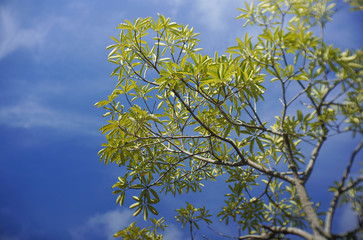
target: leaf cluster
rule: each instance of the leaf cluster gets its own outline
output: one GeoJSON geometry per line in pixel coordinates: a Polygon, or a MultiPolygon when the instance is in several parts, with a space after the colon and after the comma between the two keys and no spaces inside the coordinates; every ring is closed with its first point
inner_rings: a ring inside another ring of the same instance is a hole
{"type": "MultiPolygon", "coordinates": [[[[108,121],[100,130],[107,139],[99,153],[100,158],[105,164],[114,163],[126,171],[113,186],[117,197],[116,203],[123,205],[128,199],[134,202],[129,206],[137,217],[142,212],[146,222],[150,213],[158,215],[157,207],[161,194],[176,196],[187,192],[200,192],[207,181],[215,181],[221,174],[225,176],[227,188],[226,199],[216,218],[228,225],[231,220],[238,223],[241,232],[249,232],[249,237],[237,236],[241,239],[283,238],[289,233],[308,239],[314,236],[333,238],[331,225],[337,203],[350,203],[357,207],[361,202],[360,194],[362,177],[347,179],[357,154],[362,147],[362,143],[346,158],[347,166],[343,175],[330,190],[335,194],[328,210],[320,211],[318,202],[311,202],[306,185],[312,173],[323,145],[329,138],[349,133],[354,137],[363,135],[363,50],[342,50],[324,42],[324,29],[336,11],[335,4],[330,1],[296,0],[263,0],[246,4],[238,18],[262,30],[254,37],[247,35],[236,39],[236,45],[229,47],[224,55],[216,53],[212,56],[199,53],[197,33],[189,25],[178,24],[159,14],[157,19],[141,18],[119,24],[120,35],[111,38],[115,43],[106,48],[110,51],[108,60],[117,66],[111,75],[117,77],[117,83],[109,98],[94,104],[105,109],[108,121]],[[266,111],[267,104],[278,110],[274,120],[266,111]]],[[[209,211],[205,206],[197,208],[187,201],[187,207],[177,209],[176,219],[184,227],[188,222],[193,236],[193,226],[199,229],[197,222],[211,223],[209,211]]],[[[147,238],[151,233],[149,228],[141,229],[132,224],[117,235],[124,237],[131,232],[147,238]]]]}

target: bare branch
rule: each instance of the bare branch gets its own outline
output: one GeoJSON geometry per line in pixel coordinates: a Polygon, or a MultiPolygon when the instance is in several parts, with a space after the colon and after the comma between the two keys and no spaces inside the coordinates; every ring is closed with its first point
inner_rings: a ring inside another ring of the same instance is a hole
{"type": "Polygon", "coordinates": [[[323,144],[326,140],[327,139],[327,135],[325,134],[319,138],[317,143],[315,147],[312,152],[311,157],[307,166],[304,172],[304,175],[302,179],[305,184],[307,180],[308,180],[312,172],[316,161],[321,148],[322,148],[323,144]]]}
{"type": "Polygon", "coordinates": [[[286,106],[288,107],[289,106],[298,98],[303,94],[304,94],[309,90],[310,86],[309,84],[307,87],[300,92],[288,102],[286,106]]]}
{"type": "Polygon", "coordinates": [[[247,165],[248,165],[257,170],[269,176],[275,177],[286,181],[293,184],[295,181],[295,179],[277,171],[270,170],[250,160],[247,160],[247,165]]]}
{"type": "Polygon", "coordinates": [[[262,239],[271,239],[271,238],[273,235],[273,233],[269,232],[270,233],[266,233],[259,235],[253,235],[253,234],[241,236],[240,237],[236,237],[228,235],[218,232],[210,227],[208,225],[208,228],[217,234],[222,237],[233,239],[242,240],[262,239]]]}
{"type": "Polygon", "coordinates": [[[278,233],[291,234],[296,235],[302,237],[306,239],[313,239],[313,236],[307,232],[303,230],[293,227],[288,227],[270,226],[263,226],[264,228],[269,230],[274,233],[278,233]]]}
{"type": "Polygon", "coordinates": [[[343,193],[347,191],[348,191],[356,186],[361,182],[363,182],[363,175],[360,176],[360,177],[356,179],[346,186],[341,189],[342,194],[343,193]]]}
{"type": "Polygon", "coordinates": [[[331,201],[329,209],[326,215],[325,227],[325,231],[329,233],[331,232],[331,229],[333,217],[335,212],[337,203],[342,193],[353,187],[361,181],[363,181],[363,176],[361,176],[353,183],[348,186],[344,187],[345,183],[346,180],[351,170],[351,168],[355,159],[355,157],[360,150],[362,149],[363,145],[363,141],[361,141],[356,147],[351,155],[351,158],[339,184],[338,188],[334,193],[333,199],[331,201]]]}

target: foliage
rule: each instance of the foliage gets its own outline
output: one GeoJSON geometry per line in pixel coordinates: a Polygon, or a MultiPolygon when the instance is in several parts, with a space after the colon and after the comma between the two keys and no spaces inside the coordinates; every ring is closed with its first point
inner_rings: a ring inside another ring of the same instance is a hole
{"type": "MultiPolygon", "coordinates": [[[[238,223],[242,232],[250,235],[232,236],[241,239],[281,239],[288,235],[296,235],[307,239],[356,238],[359,230],[339,234],[332,231],[332,221],[339,204],[351,203],[356,211],[361,211],[362,196],[361,189],[362,175],[354,178],[350,173],[356,156],[363,146],[361,141],[344,160],[347,168],[330,189],[333,195],[329,208],[322,212],[319,208],[319,203],[311,200],[306,185],[318,161],[329,161],[318,156],[328,138],[350,132],[354,138],[363,134],[363,54],[362,50],[342,50],[326,43],[323,36],[325,26],[332,18],[336,5],[330,1],[296,0],[262,0],[257,4],[247,2],[238,17],[245,20],[245,25],[251,25],[261,30],[257,36],[246,35],[226,51],[226,56],[216,53],[212,56],[198,53],[198,34],[188,25],[178,24],[160,14],[156,20],[152,18],[140,18],[132,22],[127,20],[117,27],[121,32],[117,38],[112,37],[115,43],[106,48],[110,51],[108,60],[117,66],[111,75],[117,77],[118,83],[107,99],[94,104],[108,111],[103,115],[111,119],[100,129],[107,139],[99,153],[102,162],[116,164],[126,171],[114,186],[118,204],[123,205],[126,197],[131,195],[134,202],[130,207],[136,216],[142,213],[146,222],[151,214],[158,215],[159,194],[174,196],[190,192],[200,192],[206,181],[216,180],[218,176],[224,175],[228,189],[225,203],[216,217],[227,224],[231,221],[238,223]],[[274,120],[264,110],[271,107],[272,102],[277,113],[274,120]]],[[[199,228],[197,221],[204,220],[208,225],[212,222],[206,207],[197,208],[187,202],[187,207],[176,210],[176,220],[181,222],[183,227],[188,224],[193,239],[193,226],[199,228]]],[[[127,239],[161,239],[162,236],[149,228],[142,229],[132,224],[115,235],[127,239]]]]}
{"type": "Polygon", "coordinates": [[[157,234],[157,230],[161,230],[164,231],[167,226],[163,223],[166,221],[162,218],[158,220],[153,218],[151,220],[152,224],[153,222],[153,227],[142,228],[140,227],[136,227],[136,222],[131,223],[129,226],[122,230],[121,230],[115,234],[114,233],[114,237],[122,237],[122,239],[127,240],[161,240],[163,235],[157,234]]]}

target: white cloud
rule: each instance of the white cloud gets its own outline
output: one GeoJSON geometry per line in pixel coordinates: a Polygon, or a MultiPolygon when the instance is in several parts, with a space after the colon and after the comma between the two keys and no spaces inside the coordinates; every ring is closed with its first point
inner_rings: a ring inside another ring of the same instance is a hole
{"type": "Polygon", "coordinates": [[[25,47],[26,48],[32,48],[36,46],[40,46],[43,42],[49,30],[50,26],[46,26],[46,21],[38,23],[30,28],[24,28],[20,27],[16,17],[16,12],[11,9],[3,6],[0,10],[0,60],[10,53],[19,48],[25,47]]]}
{"type": "Polygon", "coordinates": [[[34,127],[51,127],[64,130],[79,131],[86,133],[92,133],[96,135],[97,131],[91,132],[90,129],[94,130],[98,128],[94,119],[81,114],[66,112],[63,110],[56,109],[45,106],[37,97],[29,96],[17,104],[0,108],[0,123],[6,124],[15,127],[31,128],[34,127]]]}
{"type": "Polygon", "coordinates": [[[164,239],[169,240],[180,240],[185,239],[181,230],[176,226],[172,224],[170,224],[169,223],[168,228],[165,229],[164,238],[164,239]]]}
{"type": "Polygon", "coordinates": [[[114,239],[113,235],[121,229],[122,229],[128,225],[132,216],[131,211],[127,210],[121,211],[115,210],[111,211],[101,214],[97,214],[91,217],[86,223],[79,227],[70,231],[73,240],[82,240],[91,239],[90,237],[96,237],[104,239],[112,240],[114,239]]]}
{"type": "MultiPolygon", "coordinates": [[[[116,210],[111,211],[101,214],[97,214],[88,219],[84,224],[70,231],[71,236],[73,240],[99,239],[106,239],[111,240],[116,239],[112,236],[120,230],[129,225],[132,221],[133,216],[131,211],[127,209],[123,210],[124,211],[116,210]]],[[[181,230],[179,227],[173,224],[168,224],[168,226],[163,233],[164,239],[169,240],[181,240],[185,239],[181,230]]]]}
{"type": "Polygon", "coordinates": [[[355,228],[356,228],[358,222],[357,221],[357,214],[353,211],[349,205],[345,205],[341,210],[342,210],[342,213],[338,221],[338,230],[342,232],[351,230],[355,228]]]}
{"type": "Polygon", "coordinates": [[[172,16],[176,17],[181,14],[187,20],[193,19],[189,23],[196,21],[205,26],[210,30],[214,31],[219,30],[228,29],[230,24],[231,19],[233,20],[238,15],[237,8],[243,6],[243,1],[239,0],[196,0],[198,1],[172,0],[168,1],[162,0],[154,0],[155,4],[164,4],[168,5],[167,9],[172,16]]]}
{"type": "MultiPolygon", "coordinates": [[[[185,4],[185,1],[183,0],[171,0],[167,1],[161,0],[155,0],[155,4],[159,5],[162,4],[167,4],[170,9],[170,12],[173,17],[177,16],[180,12],[181,8],[181,6],[185,4]]],[[[171,16],[167,16],[165,17],[169,17],[171,16]]]]}
{"type": "Polygon", "coordinates": [[[238,14],[236,9],[241,6],[243,2],[239,0],[199,0],[192,3],[196,3],[196,9],[195,14],[197,15],[197,19],[203,24],[212,30],[219,30],[228,29],[231,18],[235,18],[238,14]]]}

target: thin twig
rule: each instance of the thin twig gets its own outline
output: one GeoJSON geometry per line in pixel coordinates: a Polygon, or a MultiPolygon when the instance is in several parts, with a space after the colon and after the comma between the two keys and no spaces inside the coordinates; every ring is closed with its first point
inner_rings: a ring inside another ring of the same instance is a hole
{"type": "MultiPolygon", "coordinates": [[[[341,180],[339,184],[338,188],[334,193],[334,195],[331,201],[329,209],[326,215],[325,227],[325,231],[329,233],[331,232],[332,222],[334,214],[336,209],[337,203],[342,193],[347,190],[347,187],[344,188],[345,182],[351,170],[354,161],[357,154],[363,147],[363,141],[361,141],[356,147],[351,155],[350,161],[349,162],[344,172],[341,180]]],[[[363,179],[362,175],[358,180],[363,179]]],[[[356,183],[356,184],[360,182],[361,181],[357,182],[356,183]]]]}

